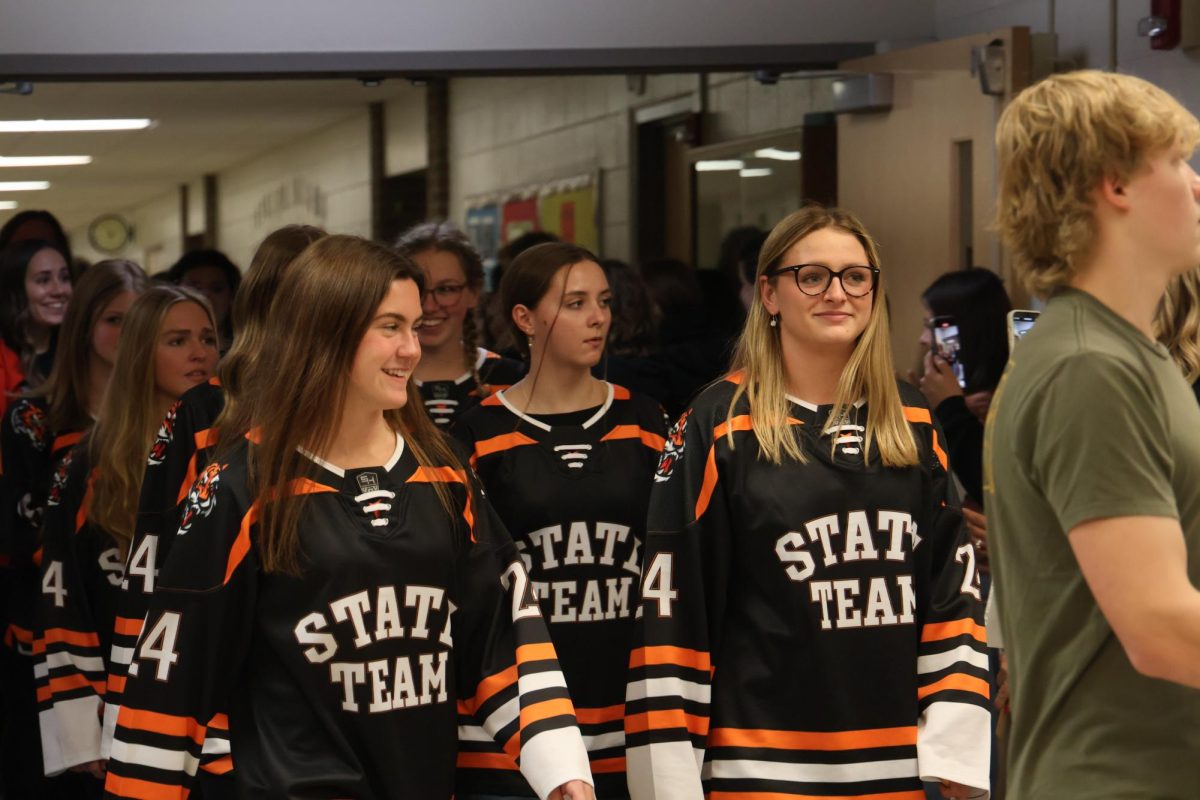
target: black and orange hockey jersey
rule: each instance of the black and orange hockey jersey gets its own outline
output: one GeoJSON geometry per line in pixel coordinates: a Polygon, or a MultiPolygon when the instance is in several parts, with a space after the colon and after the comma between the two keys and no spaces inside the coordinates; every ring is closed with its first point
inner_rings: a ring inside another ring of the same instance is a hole
{"type": "MultiPolygon", "coordinates": [[[[118,595],[109,659],[102,753],[107,757],[119,709],[127,672],[154,588],[155,578],[167,558],[189,490],[208,463],[208,457],[217,443],[213,424],[224,407],[224,392],[215,378],[186,391],[166,414],[151,446],[143,478],[134,536],[129,546],[125,574],[118,595]]],[[[207,732],[202,767],[209,774],[227,774],[231,768],[225,714],[217,714],[207,732]]]]}
{"type": "Polygon", "coordinates": [[[19,397],[9,405],[0,428],[0,572],[4,577],[4,604],[7,617],[3,634],[4,644],[25,655],[32,655],[32,624],[34,604],[38,591],[38,571],[35,557],[39,546],[39,531],[47,498],[56,469],[66,455],[81,439],[83,424],[64,431],[54,432],[49,426],[47,403],[42,397],[19,397]]]}
{"type": "Polygon", "coordinates": [[[522,563],[490,504],[467,484],[470,474],[456,467],[421,468],[399,436],[395,453],[385,466],[345,470],[316,460],[294,489],[306,497],[298,534],[303,574],[264,573],[259,566],[257,519],[261,505],[248,491],[246,442],[206,468],[192,489],[169,557],[161,572],[125,688],[109,762],[106,792],[113,798],[184,798],[194,779],[205,740],[205,720],[227,708],[238,797],[383,798],[449,798],[453,792],[458,714],[486,713],[486,727],[543,796],[570,779],[588,779],[586,755],[561,672],[522,563]],[[434,489],[443,483],[458,508],[457,517],[446,512],[434,489]]]}
{"type": "Polygon", "coordinates": [[[792,400],[790,425],[803,444],[808,462],[773,465],[760,458],[745,398],[728,414],[737,376],[706,388],[670,432],[651,496],[637,648],[631,653],[626,726],[631,796],[635,798],[885,797],[891,800],[924,800],[921,779],[945,779],[986,790],[989,770],[988,668],[975,557],[952,499],[942,439],[919,392],[902,384],[901,401],[920,450],[920,466],[885,469],[874,451],[865,467],[862,452],[868,406],[858,405],[845,423],[827,429],[829,409],[792,400]]]}
{"type": "MultiPolygon", "coordinates": [[[[453,433],[471,449],[471,460],[527,566],[563,668],[590,756],[598,797],[626,796],[623,725],[626,665],[637,603],[645,517],[652,480],[666,430],[665,416],[656,402],[609,383],[604,405],[572,414],[529,416],[514,408],[500,391],[460,418],[453,433]]],[[[532,795],[513,763],[505,761],[473,720],[463,719],[459,782],[459,794],[532,795]]]]}
{"type": "Polygon", "coordinates": [[[428,413],[433,420],[444,429],[449,429],[463,413],[476,405],[484,398],[515,383],[524,373],[525,367],[522,363],[508,359],[483,348],[479,348],[474,371],[465,372],[454,380],[428,381],[415,380],[428,413]],[[475,377],[478,372],[479,382],[475,377]]]}
{"type": "Polygon", "coordinates": [[[95,472],[91,465],[86,437],[61,463],[45,510],[40,558],[40,588],[35,611],[34,670],[45,773],[56,774],[67,768],[101,758],[101,715],[104,701],[109,647],[118,587],[122,579],[123,561],[119,546],[107,533],[86,521],[95,472]]]}

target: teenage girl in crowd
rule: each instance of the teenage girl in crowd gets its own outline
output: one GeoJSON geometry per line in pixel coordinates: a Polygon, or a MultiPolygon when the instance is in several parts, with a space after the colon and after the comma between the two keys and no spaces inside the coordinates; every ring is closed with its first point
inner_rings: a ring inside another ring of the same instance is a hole
{"type": "MultiPolygon", "coordinates": [[[[453,432],[471,449],[471,461],[526,564],[563,669],[589,753],[598,797],[626,797],[623,726],[626,664],[630,648],[649,490],[667,427],[657,402],[590,375],[602,356],[612,318],[610,288],[604,272],[591,252],[570,243],[539,244],[519,255],[505,271],[499,291],[517,342],[530,363],[528,374],[515,385],[492,396],[460,419],[453,432]]],[[[464,720],[458,796],[535,796],[516,769],[478,730],[479,720],[464,720]]]]}
{"type": "MultiPolygon", "coordinates": [[[[105,709],[105,734],[101,751],[107,756],[129,664],[154,586],[154,577],[168,556],[187,494],[217,443],[216,423],[223,410],[235,415],[247,374],[262,345],[264,320],[286,268],[307,245],[325,235],[321,229],[304,225],[289,225],[270,233],[259,246],[234,301],[232,316],[238,339],[220,363],[219,376],[186,391],[162,421],[146,462],[138,507],[138,524],[130,543],[126,575],[121,587],[112,639],[105,709]]],[[[218,791],[230,769],[227,718],[222,712],[209,722],[201,775],[206,791],[218,791]]]]}
{"type": "Polygon", "coordinates": [[[34,603],[39,594],[38,569],[32,557],[38,546],[38,533],[54,470],[60,460],[79,440],[98,412],[115,363],[122,321],[129,307],[148,282],[141,268],[129,261],[102,261],[88,270],[78,283],[62,323],[62,344],[47,382],[31,393],[15,398],[4,418],[0,444],[4,464],[0,481],[5,536],[4,553],[9,561],[5,577],[7,620],[4,657],[4,760],[0,768],[4,792],[13,797],[52,797],[78,790],[78,782],[66,777],[48,782],[43,779],[42,758],[38,737],[33,734],[37,724],[32,656],[34,603]]]}
{"type": "Polygon", "coordinates": [[[146,290],[131,306],[122,324],[121,345],[113,368],[112,383],[122,389],[106,392],[96,424],[58,468],[43,524],[40,593],[36,611],[35,668],[44,764],[47,775],[82,765],[101,778],[100,723],[117,592],[135,523],[137,498],[147,452],[164,412],[187,390],[209,379],[218,361],[215,322],[206,301],[197,292],[159,284],[146,290]]]}
{"type": "Polygon", "coordinates": [[[206,249],[187,252],[167,271],[166,279],[172,283],[198,291],[208,299],[218,323],[218,333],[221,338],[223,355],[233,343],[233,317],[231,312],[241,281],[241,271],[225,254],[217,250],[206,249]]]}
{"type": "Polygon", "coordinates": [[[0,399],[0,412],[7,409],[11,393],[23,384],[29,388],[35,388],[43,382],[51,370],[59,326],[63,320],[72,290],[72,275],[67,255],[59,246],[43,240],[23,240],[12,244],[0,254],[0,366],[3,395],[0,399]]]}
{"type": "Polygon", "coordinates": [[[268,315],[263,340],[272,346],[271,370],[251,370],[243,399],[249,425],[222,426],[218,455],[193,485],[170,556],[161,571],[125,688],[105,788],[112,797],[176,796],[192,784],[204,739],[203,721],[228,708],[235,781],[240,797],[447,798],[453,793],[459,707],[485,715],[487,732],[505,744],[541,797],[591,798],[586,757],[561,675],[522,564],[493,511],[420,404],[408,402],[411,376],[418,360],[423,273],[407,259],[387,248],[351,236],[330,236],[311,244],[289,268],[268,315]]]}
{"type": "Polygon", "coordinates": [[[756,294],[728,376],[704,390],[671,431],[651,494],[642,588],[642,633],[632,654],[626,725],[630,790],[633,798],[697,798],[708,792],[768,793],[773,797],[886,797],[922,800],[922,779],[940,781],[947,797],[986,797],[989,741],[988,672],[974,553],[950,500],[944,441],[919,393],[894,381],[884,280],[873,240],[856,218],[843,211],[810,205],[782,220],[769,235],[759,259],[756,294]]]}
{"type": "Polygon", "coordinates": [[[482,260],[468,238],[448,222],[432,222],[418,225],[401,235],[395,247],[420,267],[425,275],[426,291],[422,298],[423,323],[419,333],[422,355],[414,378],[430,417],[447,430],[460,415],[496,390],[505,388],[521,378],[521,365],[480,347],[479,323],[476,310],[484,280],[482,260]]]}

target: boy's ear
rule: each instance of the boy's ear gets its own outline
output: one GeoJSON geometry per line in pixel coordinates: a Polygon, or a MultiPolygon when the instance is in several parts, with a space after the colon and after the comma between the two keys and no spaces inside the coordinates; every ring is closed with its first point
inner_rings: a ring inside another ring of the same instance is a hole
{"type": "Polygon", "coordinates": [[[1097,200],[1117,210],[1124,211],[1128,210],[1130,206],[1130,200],[1126,188],[1128,180],[1112,175],[1108,175],[1102,178],[1096,190],[1097,200]]]}

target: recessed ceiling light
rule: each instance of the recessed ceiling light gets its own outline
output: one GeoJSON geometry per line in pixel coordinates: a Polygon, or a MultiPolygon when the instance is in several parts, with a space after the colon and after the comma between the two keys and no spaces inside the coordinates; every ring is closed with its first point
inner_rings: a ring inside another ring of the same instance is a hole
{"type": "Polygon", "coordinates": [[[17,208],[19,204],[15,201],[7,200],[0,200],[0,210],[12,210],[17,208]]]}
{"type": "Polygon", "coordinates": [[[149,119],[87,119],[65,120],[43,120],[0,120],[0,132],[26,133],[31,132],[64,132],[138,130],[148,128],[153,122],[149,119]]]}
{"type": "Polygon", "coordinates": [[[736,160],[707,160],[697,161],[695,164],[696,171],[731,171],[740,170],[745,167],[744,161],[734,159],[736,160]]]}
{"type": "Polygon", "coordinates": [[[50,185],[49,181],[0,181],[0,192],[5,191],[32,191],[49,189],[50,185]]]}
{"type": "Polygon", "coordinates": [[[785,161],[798,161],[801,157],[800,151],[787,150],[771,147],[756,150],[753,154],[757,157],[785,161]]]}
{"type": "Polygon", "coordinates": [[[14,156],[0,156],[0,168],[7,167],[41,167],[64,166],[83,165],[90,164],[93,160],[91,156],[30,156],[26,157],[14,156]]]}
{"type": "Polygon", "coordinates": [[[747,168],[739,170],[739,176],[744,178],[763,177],[771,175],[773,171],[769,168],[747,168]]]}

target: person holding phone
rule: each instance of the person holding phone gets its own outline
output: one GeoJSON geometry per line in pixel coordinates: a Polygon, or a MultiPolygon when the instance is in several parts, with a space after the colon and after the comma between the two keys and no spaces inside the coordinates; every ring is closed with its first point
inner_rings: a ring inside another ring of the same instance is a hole
{"type": "Polygon", "coordinates": [[[945,431],[951,463],[968,496],[975,504],[974,512],[981,509],[983,500],[982,479],[983,427],[992,395],[1002,375],[1009,353],[1005,321],[1011,304],[1002,282],[994,272],[985,268],[974,267],[944,273],[921,294],[926,324],[919,342],[926,349],[923,375],[915,381],[933,409],[945,431]],[[939,347],[938,334],[953,326],[958,336],[945,338],[939,347]]]}

